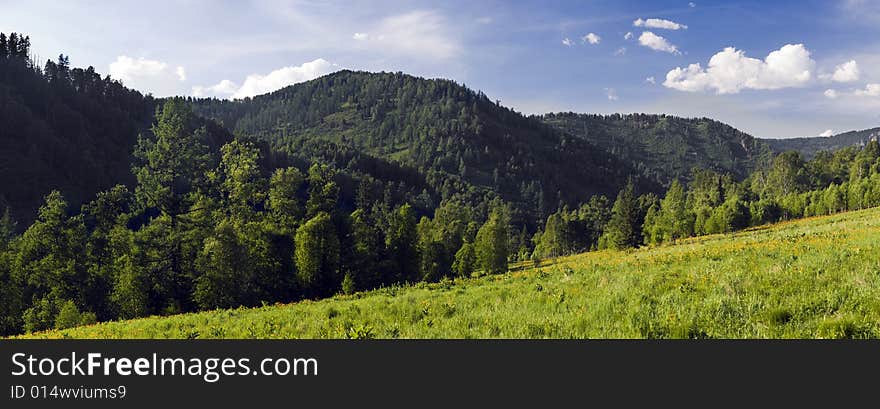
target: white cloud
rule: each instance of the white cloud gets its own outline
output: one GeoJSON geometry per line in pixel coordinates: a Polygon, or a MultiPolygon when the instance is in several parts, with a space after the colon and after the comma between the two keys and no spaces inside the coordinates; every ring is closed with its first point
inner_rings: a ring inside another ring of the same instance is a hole
{"type": "Polygon", "coordinates": [[[627,50],[626,47],[620,47],[620,48],[616,50],[613,54],[615,56],[620,56],[625,55],[627,50]]]}
{"type": "Polygon", "coordinates": [[[364,41],[369,39],[369,35],[368,33],[364,33],[356,32],[358,33],[354,33],[352,37],[355,40],[360,41],[364,41]]]}
{"type": "Polygon", "coordinates": [[[644,31],[639,38],[639,43],[642,45],[657,51],[661,51],[676,54],[680,54],[676,46],[670,43],[664,38],[649,31],[644,31]]]}
{"type": "Polygon", "coordinates": [[[849,82],[854,82],[860,80],[860,70],[856,61],[852,60],[843,64],[836,66],[834,73],[830,76],[831,81],[844,83],[849,82]]]}
{"type": "Polygon", "coordinates": [[[834,135],[834,131],[830,129],[828,129],[818,135],[818,136],[823,137],[830,137],[834,135]]]}
{"type": "Polygon", "coordinates": [[[614,88],[605,88],[605,91],[607,99],[611,101],[617,101],[619,98],[614,88]]]}
{"type": "Polygon", "coordinates": [[[229,80],[224,80],[212,86],[204,87],[192,87],[193,96],[201,97],[212,96],[223,98],[239,99],[269,93],[287,86],[317,78],[335,71],[337,66],[321,58],[296,66],[288,66],[273,71],[266,75],[254,74],[249,75],[240,86],[229,80]]]}
{"type": "Polygon", "coordinates": [[[569,47],[573,45],[573,42],[567,37],[562,40],[562,44],[569,47]]]}
{"type": "Polygon", "coordinates": [[[592,32],[585,35],[581,38],[582,42],[592,44],[592,45],[599,44],[601,40],[600,36],[592,32]]]}
{"type": "Polygon", "coordinates": [[[199,86],[192,86],[192,96],[197,97],[228,97],[235,93],[239,89],[238,85],[231,81],[224,79],[219,83],[212,86],[205,87],[199,86]]]}
{"type": "Polygon", "coordinates": [[[801,44],[788,44],[768,55],[765,60],[746,57],[743,51],[729,47],[714,55],[709,61],[708,66],[705,70],[698,64],[692,64],[685,68],[676,68],[668,72],[663,86],[677,90],[693,92],[713,90],[718,94],[734,94],[746,89],[772,90],[806,85],[812,80],[815,63],[811,58],[809,51],[801,44]]]}
{"type": "Polygon", "coordinates": [[[646,20],[639,18],[633,22],[633,26],[638,27],[655,28],[660,29],[675,30],[686,29],[689,27],[686,25],[663,19],[650,18],[646,20]]]}
{"type": "Polygon", "coordinates": [[[835,99],[839,96],[837,91],[833,89],[826,89],[828,90],[824,91],[824,96],[831,99],[835,99]]]}
{"type": "Polygon", "coordinates": [[[651,76],[645,79],[645,82],[651,84],[656,84],[656,82],[655,77],[651,76]]]}
{"type": "Polygon", "coordinates": [[[696,7],[696,3],[692,2],[689,2],[688,4],[690,8],[694,8],[696,7]]]}
{"type": "Polygon", "coordinates": [[[109,65],[109,72],[110,76],[123,82],[126,86],[134,88],[144,92],[152,93],[157,96],[167,96],[177,94],[180,87],[179,83],[186,80],[185,70],[181,65],[173,68],[166,63],[161,61],[146,59],[142,57],[135,59],[128,56],[122,55],[109,65]]]}
{"type": "Polygon", "coordinates": [[[627,32],[624,36],[624,40],[629,40],[633,38],[633,33],[631,32],[627,32]]]}
{"type": "Polygon", "coordinates": [[[385,18],[369,30],[369,34],[360,39],[365,46],[372,47],[378,52],[402,55],[409,57],[426,58],[436,60],[444,60],[453,58],[462,50],[455,33],[443,14],[432,11],[418,10],[385,18]]]}
{"type": "Polygon", "coordinates": [[[875,97],[880,96],[880,84],[876,83],[870,83],[872,84],[867,84],[865,90],[856,90],[854,94],[858,96],[866,96],[875,97]]]}

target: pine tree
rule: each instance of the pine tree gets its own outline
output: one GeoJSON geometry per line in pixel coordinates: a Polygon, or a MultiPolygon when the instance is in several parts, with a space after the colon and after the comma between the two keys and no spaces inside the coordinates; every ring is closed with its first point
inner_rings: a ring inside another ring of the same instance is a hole
{"type": "Polygon", "coordinates": [[[604,233],[600,240],[600,247],[607,248],[620,249],[634,247],[638,246],[641,242],[641,226],[639,218],[639,206],[638,199],[635,194],[634,182],[630,179],[624,189],[620,191],[616,199],[612,208],[611,217],[607,225],[604,233]]]}

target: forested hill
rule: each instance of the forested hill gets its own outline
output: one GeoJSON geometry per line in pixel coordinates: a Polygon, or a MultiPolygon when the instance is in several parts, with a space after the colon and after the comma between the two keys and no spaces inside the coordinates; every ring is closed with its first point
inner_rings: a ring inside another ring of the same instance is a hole
{"type": "MultiPolygon", "coordinates": [[[[368,174],[378,179],[386,178],[359,162],[365,160],[399,163],[417,171],[428,187],[420,200],[436,204],[443,199],[463,194],[470,203],[484,202],[484,196],[496,193],[520,210],[530,213],[525,219],[540,220],[563,203],[574,205],[596,194],[614,195],[634,172],[633,168],[604,149],[519,114],[492,101],[485,95],[448,80],[425,79],[399,73],[374,73],[342,71],[307,82],[291,86],[273,93],[239,101],[193,99],[194,113],[222,122],[237,134],[258,137],[272,143],[276,150],[368,174]],[[339,154],[351,150],[357,154],[339,154]]],[[[641,186],[650,190],[657,186],[644,179],[641,186]]],[[[430,208],[431,204],[415,203],[430,208]]]]}
{"type": "Polygon", "coordinates": [[[50,61],[40,67],[29,56],[29,39],[16,34],[0,35],[0,143],[0,212],[8,206],[14,218],[25,225],[33,219],[44,196],[53,189],[64,191],[72,203],[80,203],[93,197],[95,193],[119,183],[133,181],[130,169],[131,149],[135,143],[139,129],[146,128],[152,119],[155,101],[107,77],[102,78],[93,68],[70,68],[66,57],[62,56],[56,62],[50,61]]]}
{"type": "MultiPolygon", "coordinates": [[[[50,60],[41,65],[31,58],[29,38],[13,33],[0,33],[0,216],[8,209],[21,230],[34,220],[39,206],[51,190],[61,191],[74,209],[93,198],[95,194],[119,184],[133,185],[134,179],[131,169],[133,150],[139,135],[149,135],[159,100],[129,88],[108,76],[103,77],[92,68],[71,68],[67,56],[60,55],[56,61],[50,60]]],[[[231,134],[218,125],[200,118],[193,118],[190,129],[205,127],[204,142],[215,150],[231,139],[231,134]]]]}
{"type": "Polygon", "coordinates": [[[863,146],[872,141],[877,141],[880,136],[880,127],[858,131],[852,131],[828,137],[811,137],[784,139],[768,139],[762,140],[766,143],[776,152],[780,153],[787,151],[798,151],[806,158],[811,158],[821,151],[827,151],[832,152],[844,148],[854,146],[863,146]]]}
{"type": "Polygon", "coordinates": [[[693,168],[710,169],[718,172],[729,173],[740,179],[744,178],[763,163],[772,158],[771,150],[764,142],[721,122],[705,118],[686,118],[664,115],[636,114],[621,114],[603,115],[564,113],[553,113],[535,117],[548,124],[603,148],[635,166],[640,173],[666,184],[676,179],[688,180],[693,168]]]}

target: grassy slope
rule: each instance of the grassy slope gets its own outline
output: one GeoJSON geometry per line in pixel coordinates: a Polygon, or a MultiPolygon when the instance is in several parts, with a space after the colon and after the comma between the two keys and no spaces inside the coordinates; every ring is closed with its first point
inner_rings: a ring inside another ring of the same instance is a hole
{"type": "Polygon", "coordinates": [[[880,208],[775,225],[726,236],[711,236],[689,240],[678,245],[624,252],[592,252],[564,258],[538,268],[452,282],[382,290],[319,301],[251,309],[224,310],[167,317],[156,317],[36,334],[32,337],[121,338],[251,338],[379,337],[424,338],[562,338],[719,337],[723,338],[830,337],[880,337],[880,208]]]}

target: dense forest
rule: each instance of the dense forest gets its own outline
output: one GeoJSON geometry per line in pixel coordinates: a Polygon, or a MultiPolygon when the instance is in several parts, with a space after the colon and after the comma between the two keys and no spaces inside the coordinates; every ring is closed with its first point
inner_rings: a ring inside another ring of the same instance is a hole
{"type": "Polygon", "coordinates": [[[133,182],[130,171],[131,151],[139,131],[149,127],[155,104],[154,100],[124,86],[108,76],[102,77],[92,68],[70,68],[67,56],[62,55],[54,62],[49,60],[42,67],[30,57],[30,38],[14,33],[7,35],[0,32],[0,124],[0,184],[0,209],[9,208],[13,216],[23,222],[32,222],[42,198],[53,189],[64,191],[72,201],[81,203],[100,191],[119,183],[133,182]]]}
{"type": "Polygon", "coordinates": [[[224,124],[236,133],[269,142],[275,151],[332,166],[380,182],[397,179],[397,188],[420,211],[431,212],[442,200],[458,200],[478,204],[482,210],[496,196],[511,204],[513,220],[533,227],[561,204],[575,205],[596,194],[613,194],[631,175],[636,175],[636,183],[649,191],[660,188],[654,180],[640,175],[628,164],[602,148],[533,119],[525,117],[492,101],[485,95],[448,80],[419,78],[399,73],[374,73],[341,71],[314,80],[250,99],[234,101],[207,99],[192,100],[194,112],[224,124]],[[387,163],[411,169],[414,177],[403,181],[387,163]]]}
{"type": "Polygon", "coordinates": [[[818,152],[825,151],[832,152],[843,148],[855,146],[864,147],[868,142],[880,140],[880,128],[874,128],[858,131],[851,131],[827,137],[813,137],[778,139],[767,139],[763,140],[776,152],[797,151],[801,153],[805,159],[810,159],[815,156],[818,152]]]}
{"type": "Polygon", "coordinates": [[[632,114],[597,115],[569,113],[552,113],[534,117],[552,126],[603,148],[630,163],[642,174],[667,186],[675,179],[684,180],[690,178],[692,168],[707,169],[732,175],[740,181],[758,167],[767,163],[772,157],[772,152],[766,143],[728,125],[706,118],[696,118],[690,119],[664,115],[632,114]]]}
{"type": "Polygon", "coordinates": [[[818,154],[807,162],[795,151],[771,157],[751,137],[712,121],[652,116],[571,117],[567,125],[551,124],[566,115],[529,119],[451,81],[422,79],[398,73],[374,74],[344,71],[258,97],[237,101],[183,98],[151,99],[91,70],[70,69],[64,56],[39,67],[28,55],[27,37],[3,35],[0,50],[0,114],[5,120],[0,140],[5,211],[0,216],[0,335],[145,316],[296,301],[401,284],[507,271],[508,262],[541,259],[595,249],[652,245],[697,235],[728,232],[774,221],[880,205],[880,149],[876,143],[818,154]],[[586,124],[619,141],[613,144],[567,128],[586,124]],[[636,128],[651,129],[642,146],[635,149],[636,128]],[[35,193],[42,197],[35,206],[29,202],[35,193]]]}

